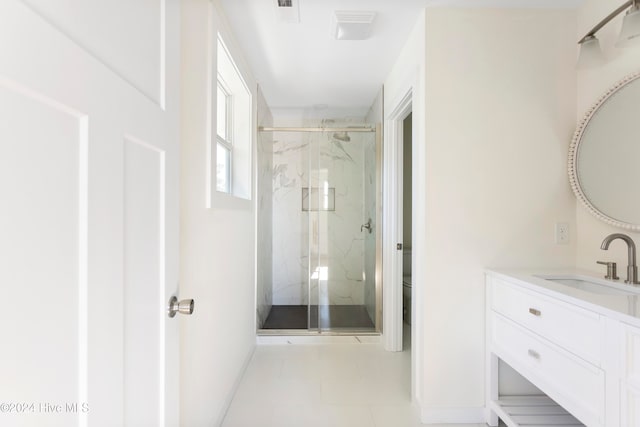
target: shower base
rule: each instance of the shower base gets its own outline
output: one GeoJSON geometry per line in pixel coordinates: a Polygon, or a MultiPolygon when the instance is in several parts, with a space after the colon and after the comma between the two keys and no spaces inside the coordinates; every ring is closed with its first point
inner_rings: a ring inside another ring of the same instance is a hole
{"type": "Polygon", "coordinates": [[[343,305],[321,306],[319,311],[319,306],[315,305],[310,306],[310,314],[308,306],[292,305],[273,305],[264,323],[262,329],[276,329],[280,330],[299,329],[360,329],[374,329],[374,325],[370,318],[364,305],[343,305]]]}

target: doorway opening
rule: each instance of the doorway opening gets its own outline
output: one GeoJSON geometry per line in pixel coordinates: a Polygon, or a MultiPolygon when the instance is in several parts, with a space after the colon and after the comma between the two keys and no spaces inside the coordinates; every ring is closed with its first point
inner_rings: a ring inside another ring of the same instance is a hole
{"type": "Polygon", "coordinates": [[[410,351],[411,338],[412,300],[412,241],[413,231],[412,224],[413,222],[412,213],[412,114],[410,111],[408,115],[402,122],[403,129],[402,148],[403,153],[402,160],[402,208],[403,214],[401,218],[402,222],[403,237],[402,270],[402,282],[403,304],[402,316],[403,326],[403,351],[410,351]]]}

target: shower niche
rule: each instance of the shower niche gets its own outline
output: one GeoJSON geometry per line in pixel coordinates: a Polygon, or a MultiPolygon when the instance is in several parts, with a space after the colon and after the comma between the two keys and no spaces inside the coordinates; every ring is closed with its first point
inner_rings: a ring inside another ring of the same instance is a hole
{"type": "Polygon", "coordinates": [[[319,126],[297,127],[279,127],[264,125],[259,128],[258,149],[258,305],[257,326],[259,334],[352,333],[377,333],[381,322],[381,286],[377,270],[380,248],[379,230],[381,149],[379,128],[375,124],[323,121],[319,126]]]}

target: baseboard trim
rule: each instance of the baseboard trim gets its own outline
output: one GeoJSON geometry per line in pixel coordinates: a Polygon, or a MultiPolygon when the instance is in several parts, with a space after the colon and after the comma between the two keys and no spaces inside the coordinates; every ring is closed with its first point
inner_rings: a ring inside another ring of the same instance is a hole
{"type": "Polygon", "coordinates": [[[421,407],[421,422],[424,424],[485,424],[485,407],[471,407],[449,408],[433,408],[421,407]]]}
{"type": "Polygon", "coordinates": [[[246,356],[241,369],[237,376],[232,388],[228,394],[226,398],[221,411],[218,417],[218,419],[215,425],[217,426],[221,426],[224,420],[231,405],[233,399],[239,387],[245,372],[252,358],[256,348],[256,345],[253,345],[251,349],[246,356]]]}

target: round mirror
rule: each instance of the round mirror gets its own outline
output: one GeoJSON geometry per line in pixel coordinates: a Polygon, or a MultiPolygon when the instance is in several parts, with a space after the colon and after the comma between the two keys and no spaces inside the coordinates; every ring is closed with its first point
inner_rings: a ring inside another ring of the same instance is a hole
{"type": "Polygon", "coordinates": [[[596,217],[612,225],[631,230],[640,231],[640,133],[636,120],[640,120],[640,72],[629,76],[606,92],[587,113],[577,129],[569,151],[569,173],[571,185],[576,196],[587,208],[596,217]]]}

